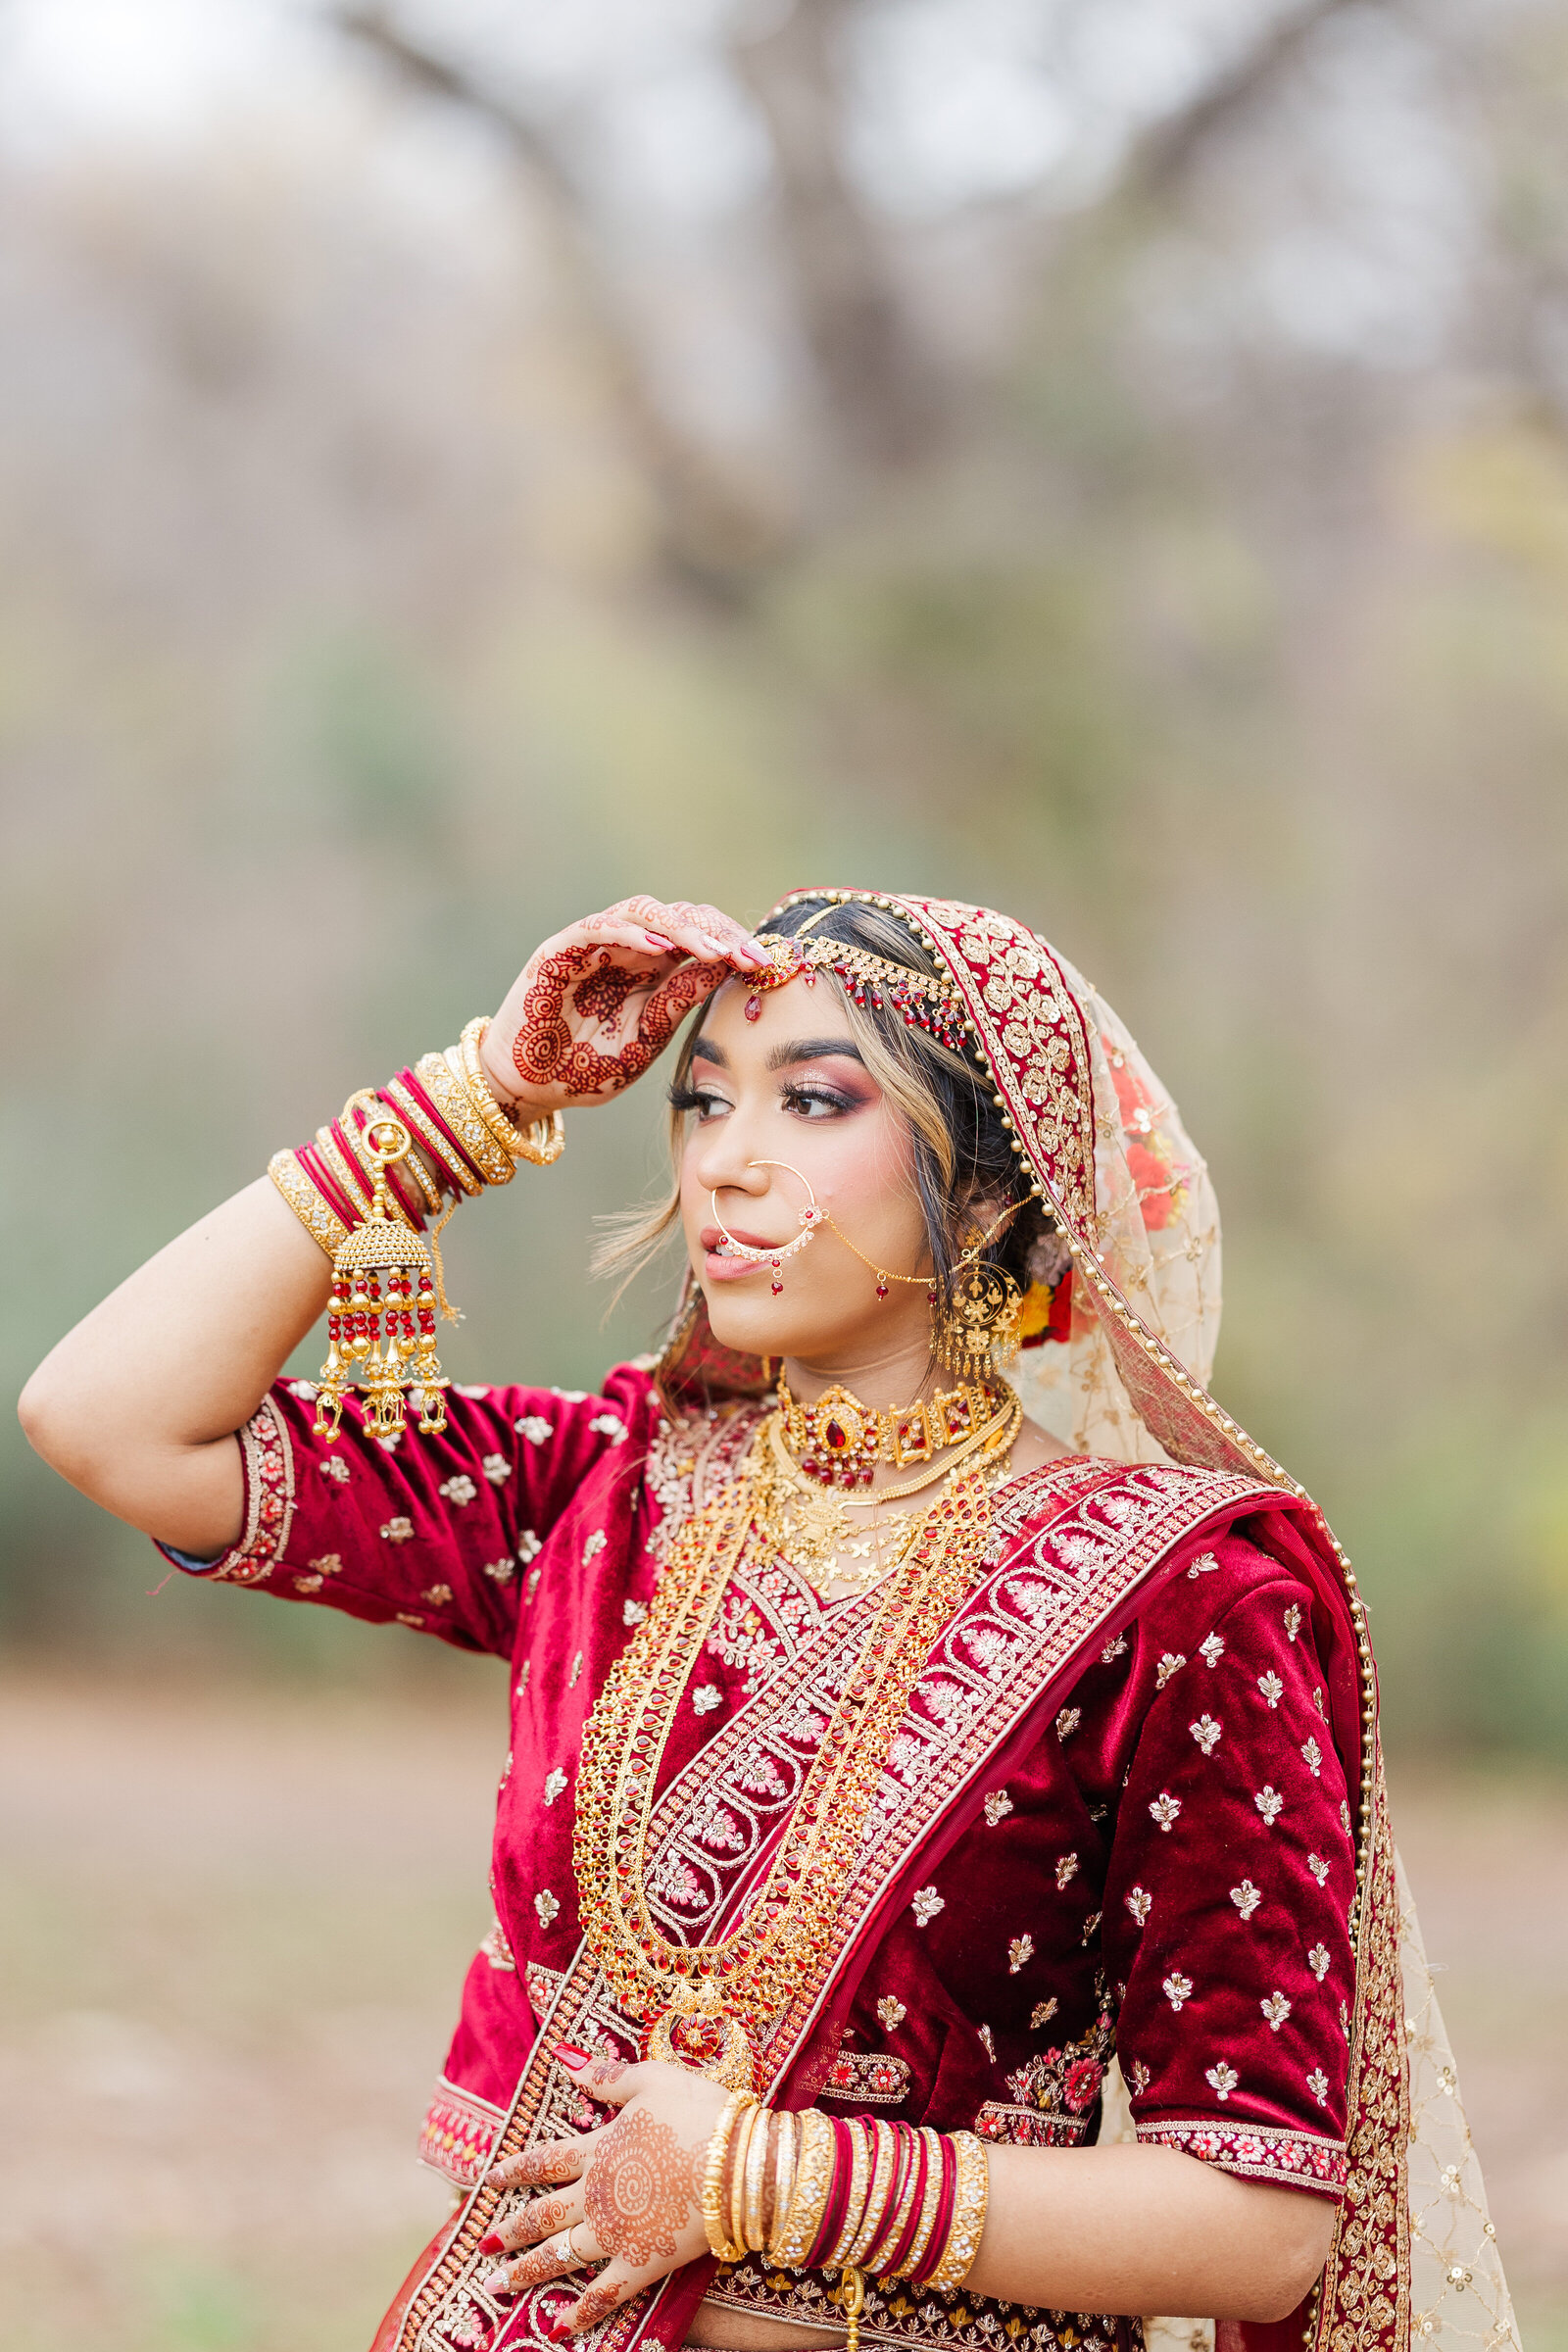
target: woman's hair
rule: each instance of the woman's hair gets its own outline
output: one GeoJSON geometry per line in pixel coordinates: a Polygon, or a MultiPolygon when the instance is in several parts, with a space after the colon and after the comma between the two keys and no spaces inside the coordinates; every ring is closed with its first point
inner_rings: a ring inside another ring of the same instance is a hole
{"type": "MultiPolygon", "coordinates": [[[[985,1249],[982,1261],[1004,1271],[1024,1290],[1040,1269],[1040,1244],[1055,1230],[1048,1208],[1036,1198],[994,1102],[991,1077],[977,1058],[950,1050],[924,1031],[908,1026],[891,1005],[857,1004],[828,970],[818,979],[837,993],[845,1022],[871,1074],[906,1121],[913,1143],[913,1171],[940,1303],[950,1303],[959,1254],[972,1240],[978,1214],[990,1230],[1009,1205],[1015,1208],[985,1249]]],[[[792,938],[809,922],[811,938],[850,944],[930,977],[939,970],[928,951],[893,911],[858,902],[837,904],[809,898],[788,907],[763,926],[772,934],[792,938]]],[[[618,1293],[653,1257],[679,1218],[678,1182],[665,1201],[612,1219],[617,1228],[595,1251],[594,1271],[620,1276],[618,1293]]],[[[687,1092],[700,1018],[683,1040],[671,1088],[671,1156],[678,1170],[686,1114],[675,1106],[687,1092]]]]}

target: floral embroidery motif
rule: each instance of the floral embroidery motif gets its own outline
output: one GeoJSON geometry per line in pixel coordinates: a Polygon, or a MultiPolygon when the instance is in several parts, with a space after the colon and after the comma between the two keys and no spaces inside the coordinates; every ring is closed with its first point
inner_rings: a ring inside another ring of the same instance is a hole
{"type": "Polygon", "coordinates": [[[1062,1709],[1057,1715],[1055,1721],[1055,1728],[1058,1740],[1064,1741],[1077,1727],[1081,1719],[1081,1709],[1074,1707],[1062,1709]]]}
{"type": "Polygon", "coordinates": [[[1307,1963],[1317,1980],[1321,1984],[1331,1963],[1331,1956],[1327,1948],[1319,1941],[1307,1955],[1307,1963]]]}
{"type": "Polygon", "coordinates": [[[1331,1864],[1314,1853],[1308,1855],[1307,1867],[1321,1887],[1324,1885],[1331,1869],[1331,1864]]]}
{"type": "Polygon", "coordinates": [[[1340,1810],[1342,1826],[1348,1838],[1351,1832],[1351,1825],[1348,1801],[1342,1800],[1340,1810]]]}
{"type": "Polygon", "coordinates": [[[1293,1644],[1297,1640],[1302,1620],[1302,1612],[1298,1605],[1293,1603],[1285,1610],[1283,1621],[1289,1639],[1293,1644]]]}
{"type": "Polygon", "coordinates": [[[567,1680],[567,1688],[574,1688],[580,1678],[584,1660],[584,1653],[580,1648],[573,1657],[567,1680]]]}
{"type": "Polygon", "coordinates": [[[996,2049],[993,2032],[989,2024],[982,2024],[978,2029],[978,2036],[990,2062],[996,2064],[996,2049]]]}
{"type": "Polygon", "coordinates": [[[414,1532],[413,1520],[405,1515],[397,1515],[381,1526],[379,1531],[381,1539],[396,1544],[402,1544],[412,1539],[414,1532]]]}
{"type": "Polygon", "coordinates": [[[1096,1911],[1086,1919],[1080,1941],[1082,1946],[1086,1948],[1094,1940],[1102,1925],[1102,1913],[1096,1911]]]}
{"type": "Polygon", "coordinates": [[[1145,2062],[1138,2060],[1132,2063],[1129,2079],[1132,2094],[1139,2097],[1147,2090],[1152,2080],[1152,2071],[1145,2062]]]}
{"type": "Polygon", "coordinates": [[[515,1960],[507,1937],[499,1920],[495,1920],[478,1948],[492,1970],[515,1973],[515,1960]]]}
{"type": "Polygon", "coordinates": [[[422,2125],[418,2145],[418,2160],[457,2185],[469,2189],[476,2184],[490,2159],[490,2154],[505,2121],[504,2112],[441,2079],[422,2125]]]}
{"type": "Polygon", "coordinates": [[[520,1701],[526,1690],[531,1671],[531,1660],[524,1660],[520,1667],[514,1695],[520,1701]]]}
{"type": "Polygon", "coordinates": [[[858,2104],[897,2104],[908,2095],[911,2077],[907,2063],[887,2053],[866,2053],[841,2049],[831,2064],[819,2096],[844,2098],[858,2104]]]}
{"type": "Polygon", "coordinates": [[[439,1494],[455,1505],[464,1506],[472,1501],[478,1493],[478,1489],[474,1481],[465,1473],[454,1475],[442,1483],[438,1489],[439,1494]]]}
{"type": "Polygon", "coordinates": [[[552,1806],[567,1786],[567,1774],[558,1767],[553,1769],[547,1777],[543,1785],[543,1802],[548,1807],[552,1806]]]}
{"type": "Polygon", "coordinates": [[[892,1995],[884,1995],[877,2001],[875,2013],[884,2030],[892,2032],[902,2023],[907,2012],[905,2004],[892,1995]]]}
{"type": "Polygon", "coordinates": [[[1012,1802],[1005,1788],[1000,1788],[985,1793],[983,1809],[988,1826],[996,1827],[1003,1818],[1013,1810],[1012,1802]]]}
{"type": "Polygon", "coordinates": [[[1055,1865],[1055,1883],[1058,1891],[1065,1889],[1078,1870],[1080,1858],[1074,1850],[1058,1858],[1055,1865]]]}
{"type": "Polygon", "coordinates": [[[530,1528],[519,1531],[517,1539],[517,1556],[520,1563],[525,1566],[532,1562],[543,1548],[541,1540],[530,1528]]]}
{"type": "Polygon", "coordinates": [[[1277,2034],[1284,2022],[1292,2012],[1292,2003],[1282,1992],[1277,1989],[1259,2003],[1260,2010],[1272,2031],[1277,2034]]]}
{"type": "Polygon", "coordinates": [[[694,1712],[701,1716],[722,1704],[722,1691],[718,1686],[705,1683],[694,1691],[692,1701],[694,1712]]]}
{"type": "Polygon", "coordinates": [[[1194,1989],[1193,1980],[1179,1972],[1173,1972],[1162,1981],[1162,1989],[1166,1995],[1174,2012],[1179,2013],[1194,1989]]]}
{"type": "Polygon", "coordinates": [[[1283,1809],[1284,1800],[1271,1785],[1265,1785],[1263,1788],[1254,1794],[1254,1805],[1267,1826],[1271,1828],[1283,1809]]]}
{"type": "Polygon", "coordinates": [[[525,1605],[530,1604],[537,1591],[542,1574],[542,1569],[536,1567],[532,1569],[526,1581],[525,1595],[525,1605]]]}
{"type": "Polygon", "coordinates": [[[1032,1936],[1027,1931],[1023,1936],[1011,1939],[1008,1946],[1009,1972],[1016,1975],[1033,1955],[1035,1947],[1032,1936]]]}
{"type": "Polygon", "coordinates": [[[923,1929],[938,1912],[945,1908],[945,1899],[938,1894],[934,1886],[916,1890],[910,1904],[918,1926],[923,1929]]]}
{"type": "Polygon", "coordinates": [[[542,1928],[548,1930],[561,1910],[560,1900],[550,1889],[544,1889],[534,1895],[533,1904],[542,1928]]]}
{"type": "Polygon", "coordinates": [[[609,1539],[603,1530],[597,1530],[590,1535],[584,1544],[582,1556],[583,1564],[588,1565],[599,1553],[607,1548],[609,1539]]]}
{"type": "Polygon", "coordinates": [[[405,1612],[398,1612],[394,1621],[413,1630],[424,1630],[425,1621],[421,1615],[405,1612]]]}
{"type": "Polygon", "coordinates": [[[1248,1921],[1262,1899],[1260,1890],[1250,1879],[1244,1878],[1241,1884],[1230,1890],[1230,1898],[1236,1905],[1243,1921],[1248,1921]]]}
{"type": "Polygon", "coordinates": [[[1126,1907],[1141,1929],[1146,1924],[1152,1908],[1152,1895],[1140,1886],[1135,1886],[1124,1898],[1126,1907]]]}
{"type": "Polygon", "coordinates": [[[1328,2079],[1321,2068],[1317,2068],[1305,2078],[1307,2087],[1312,2093],[1317,2103],[1321,2106],[1325,2105],[1329,2088],[1328,2079]]]}
{"type": "Polygon", "coordinates": [[[341,1573],[343,1563],[340,1554],[336,1552],[327,1552],[313,1558],[309,1562],[310,1568],[321,1575],[335,1575],[341,1573]]]}
{"type": "Polygon", "coordinates": [[[1099,2096],[1104,2069],[1114,2048],[1114,2024],[1108,2008],[1104,2009],[1079,2039],[1031,2057],[1021,2070],[1005,2078],[1007,2088],[1019,2105],[1038,2114],[1084,2117],[1092,2110],[1099,2096]]]}
{"type": "Polygon", "coordinates": [[[482,1458],[482,1468],[485,1478],[497,1487],[504,1485],[513,1475],[513,1466],[506,1456],[498,1452],[490,1452],[482,1458]]]}
{"type": "Polygon", "coordinates": [[[1213,2089],[1221,2102],[1227,2101],[1231,2091],[1237,2087],[1240,2078],[1236,2071],[1222,2060],[1214,2066],[1206,2069],[1204,2078],[1213,2089]]]}
{"type": "Polygon", "coordinates": [[[320,1462],[319,1469],[322,1476],[339,1485],[345,1484],[349,1481],[351,1474],[348,1461],[339,1455],[331,1455],[320,1462]]]}
{"type": "Polygon", "coordinates": [[[1271,1710],[1276,1709],[1284,1692],[1284,1686],[1277,1674],[1270,1671],[1257,1678],[1256,1686],[1271,1710]]]}
{"type": "Polygon", "coordinates": [[[1336,2190],[1345,2188],[1348,2170],[1344,2145],[1305,2132],[1274,2127],[1244,2127],[1226,2129],[1207,2124],[1158,2122],[1137,2125],[1139,2142],[1169,2146],[1241,2176],[1275,2180],[1288,2185],[1304,2179],[1336,2190]]]}
{"type": "Polygon", "coordinates": [[[1151,1816],[1156,1823],[1161,1832],[1168,1835],[1182,1808],[1182,1801],[1167,1791],[1162,1791],[1148,1807],[1151,1816]]]}
{"type": "Polygon", "coordinates": [[[499,1585],[505,1585],[511,1581],[515,1571],[515,1562],[510,1557],[504,1556],[493,1562],[483,1563],[481,1572],[499,1585]]]}
{"type": "Polygon", "coordinates": [[[1211,1670],[1217,1667],[1220,1657],[1224,1654],[1226,1646],[1224,1640],[1215,1632],[1211,1632],[1200,1645],[1199,1652],[1211,1670]]]}
{"type": "Polygon", "coordinates": [[[623,1626],[629,1629],[633,1628],[643,1622],[647,1615],[647,1604],[632,1597],[628,1597],[623,1601],[622,1618],[623,1626]]]}
{"type": "Polygon", "coordinates": [[[1206,1713],[1187,1727],[1205,1756],[1211,1755],[1215,1746],[1222,1735],[1222,1725],[1206,1713]]]}
{"type": "Polygon", "coordinates": [[[590,1430],[608,1438],[612,1444],[617,1446],[625,1443],[629,1434],[627,1425],[617,1414],[608,1410],[591,1418],[588,1424],[590,1430]]]}
{"type": "Polygon", "coordinates": [[[1126,1652],[1128,1645],[1125,1635],[1117,1634],[1101,1651],[1101,1662],[1108,1664],[1126,1652]]]}
{"type": "Polygon", "coordinates": [[[1166,1651],[1162,1655],[1156,1668],[1156,1692],[1162,1690],[1177,1671],[1187,1663],[1185,1654],[1166,1651]]]}
{"type": "Polygon", "coordinates": [[[1055,2014],[1060,2003],[1055,1995],[1036,2005],[1031,2014],[1030,2021],[1031,2030],[1040,2031],[1055,2014]]]}
{"type": "Polygon", "coordinates": [[[302,1575],[293,1578],[293,1589],[302,1594],[311,1594],[320,1590],[323,1579],[319,1574],[302,1575]]]}
{"type": "Polygon", "coordinates": [[[444,1583],[437,1583],[422,1592],[420,1598],[432,1606],[444,1606],[450,1603],[453,1597],[452,1588],[444,1583]]]}
{"type": "Polygon", "coordinates": [[[526,1415],[514,1421],[514,1429],[530,1443],[537,1446],[547,1442],[554,1434],[554,1425],[540,1415],[526,1415]]]}
{"type": "Polygon", "coordinates": [[[1189,1580],[1194,1580],[1202,1574],[1217,1572],[1219,1564],[1214,1555],[1210,1552],[1199,1556],[1190,1566],[1187,1572],[1189,1580]]]}

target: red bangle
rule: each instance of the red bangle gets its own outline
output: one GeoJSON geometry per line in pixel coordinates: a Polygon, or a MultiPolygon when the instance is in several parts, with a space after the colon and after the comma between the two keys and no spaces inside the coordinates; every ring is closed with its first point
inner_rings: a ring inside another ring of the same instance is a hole
{"type": "Polygon", "coordinates": [[[879,2275],[883,2267],[882,2257],[898,2215],[912,2167],[911,2140],[915,2137],[909,2126],[898,2122],[872,2127],[873,2131],[890,2131],[894,2136],[896,2152],[892,2175],[884,2200],[882,2213],[875,2233],[866,2248],[858,2267],[869,2275],[879,2275]]]}
{"type": "Polygon", "coordinates": [[[854,2145],[847,2124],[836,2118],[829,2118],[834,2137],[834,2156],[831,2185],[818,2231],[801,2266],[808,2269],[821,2267],[840,2236],[848,2201],[853,2169],[854,2145]]]}
{"type": "Polygon", "coordinates": [[[923,2210],[928,2174],[928,2142],[922,2131],[914,2130],[911,2134],[914,2144],[913,2159],[917,2174],[914,2192],[906,2226],[896,2246],[892,2249],[881,2275],[897,2275],[907,2261],[918,2233],[921,2214],[923,2210]]]}
{"type": "Polygon", "coordinates": [[[910,2283],[924,2284],[941,2265],[946,2252],[954,2222],[957,2179],[956,2152],[951,2135],[945,2133],[940,2136],[942,2183],[933,2230],[920,2265],[911,2273],[910,2283]]]}
{"type": "Polygon", "coordinates": [[[470,1189],[459,1184],[455,1171],[460,1166],[468,1171],[473,1187],[483,1188],[487,1181],[483,1173],[454,1134],[421,1083],[410,1068],[397,1072],[396,1082],[406,1089],[452,1153],[451,1189],[459,1191],[470,1189]]]}
{"type": "MultiPolygon", "coordinates": [[[[412,1226],[422,1232],[426,1226],[426,1203],[402,1162],[386,1163],[385,1172],[389,1187],[412,1226]]],[[[330,1132],[366,1194],[367,1206],[373,1197],[373,1182],[367,1174],[354,1144],[340,1120],[333,1120],[330,1132]]],[[[368,1128],[376,1122],[362,1102],[352,1104],[351,1115],[362,1142],[368,1128]]],[[[387,1114],[396,1118],[395,1110],[387,1114]]]]}
{"type": "Polygon", "coordinates": [[[315,1145],[298,1146],[295,1155],[298,1163],[317,1191],[342,1224],[351,1228],[365,1220],[363,1206],[350,1201],[326,1169],[315,1145]]]}

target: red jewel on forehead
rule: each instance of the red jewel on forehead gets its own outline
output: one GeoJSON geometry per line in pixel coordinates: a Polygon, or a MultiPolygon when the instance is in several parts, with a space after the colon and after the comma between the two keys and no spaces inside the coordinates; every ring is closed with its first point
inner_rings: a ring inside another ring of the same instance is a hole
{"type": "Polygon", "coordinates": [[[745,1016],[749,1022],[755,1022],[760,1017],[761,1009],[761,1001],[759,995],[753,994],[747,1001],[744,1007],[745,1016]]]}

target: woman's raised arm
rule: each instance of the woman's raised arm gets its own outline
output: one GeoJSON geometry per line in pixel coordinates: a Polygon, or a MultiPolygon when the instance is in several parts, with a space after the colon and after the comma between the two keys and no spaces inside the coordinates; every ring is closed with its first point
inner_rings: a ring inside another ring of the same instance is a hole
{"type": "MultiPolygon", "coordinates": [[[[331,1263],[270,1181],[263,1177],[192,1226],[130,1276],[57,1345],[28,1382],[19,1405],[24,1428],[36,1450],[63,1476],[110,1512],[179,1549],[207,1558],[236,1541],[244,1505],[242,1466],[233,1439],[328,1302],[331,1263]]],[[[573,925],[541,945],[508,995],[485,1042],[483,1067],[500,1101],[527,1116],[610,1101],[648,1068],[684,1015],[736,968],[754,968],[762,958],[749,933],[714,907],[641,897],[573,925]]]]}

